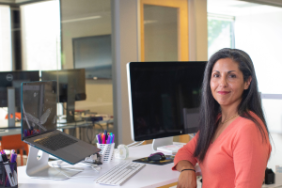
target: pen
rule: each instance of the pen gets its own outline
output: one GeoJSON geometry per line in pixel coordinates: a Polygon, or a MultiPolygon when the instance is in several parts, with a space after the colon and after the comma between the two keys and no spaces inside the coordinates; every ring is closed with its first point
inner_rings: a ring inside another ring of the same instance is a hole
{"type": "Polygon", "coordinates": [[[12,151],[10,159],[11,165],[10,163],[11,170],[14,176],[14,182],[16,186],[18,184],[17,179],[17,173],[15,169],[15,164],[17,157],[17,153],[15,153],[15,150],[12,150],[12,151]]]}
{"type": "Polygon", "coordinates": [[[109,139],[108,138],[107,130],[104,130],[105,140],[109,139]]]}
{"type": "Polygon", "coordinates": [[[100,133],[98,137],[99,137],[99,141],[101,145],[102,143],[102,138],[100,133]]]}
{"type": "Polygon", "coordinates": [[[113,133],[113,139],[112,143],[114,143],[115,139],[115,135],[113,133]]]}
{"type": "Polygon", "coordinates": [[[110,144],[114,143],[112,141],[113,137],[112,133],[111,135],[110,142],[110,144]]]}
{"type": "Polygon", "coordinates": [[[98,143],[100,144],[99,139],[99,137],[97,133],[96,138],[98,143]]]}
{"type": "Polygon", "coordinates": [[[15,178],[14,177],[14,173],[12,173],[9,163],[9,161],[4,151],[2,152],[5,154],[1,154],[2,159],[4,167],[5,167],[5,170],[7,175],[8,181],[7,181],[5,186],[7,187],[8,185],[8,188],[11,184],[11,186],[15,186],[16,184],[15,178]]]}
{"type": "Polygon", "coordinates": [[[105,144],[105,136],[103,132],[101,136],[102,136],[102,144],[105,144]]]}
{"type": "Polygon", "coordinates": [[[3,165],[5,169],[7,175],[5,175],[7,176],[3,178],[5,178],[5,182],[4,183],[6,187],[10,187],[10,182],[9,184],[10,179],[8,182],[8,174],[6,166],[4,162],[5,162],[8,160],[7,158],[4,150],[1,150],[1,152],[0,157],[1,157],[0,161],[2,161],[3,163],[3,165]]]}
{"type": "Polygon", "coordinates": [[[101,134],[100,136],[100,134],[96,135],[98,136],[98,143],[101,144],[102,144],[101,134]]]}
{"type": "Polygon", "coordinates": [[[107,143],[108,144],[110,144],[110,137],[112,136],[108,136],[107,143]]]}

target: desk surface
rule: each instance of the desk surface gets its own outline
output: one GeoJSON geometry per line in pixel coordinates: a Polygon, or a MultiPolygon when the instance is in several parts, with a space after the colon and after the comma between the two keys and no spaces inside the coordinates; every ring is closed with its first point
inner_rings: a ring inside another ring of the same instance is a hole
{"type": "Polygon", "coordinates": [[[0,119],[0,128],[3,128],[1,129],[0,130],[0,138],[1,136],[5,136],[12,135],[21,134],[21,126],[20,122],[16,122],[16,127],[19,127],[17,128],[7,128],[8,124],[8,120],[2,119],[0,119]],[[3,129],[6,128],[8,129],[3,129]]]}
{"type": "MultiPolygon", "coordinates": [[[[103,174],[112,167],[123,161],[123,160],[114,159],[111,163],[104,163],[102,166],[102,170],[98,173],[90,168],[91,167],[86,167],[85,170],[72,178],[64,181],[56,181],[40,179],[31,178],[27,176],[25,170],[25,166],[18,167],[18,180],[20,188],[57,188],[65,188],[63,187],[74,188],[80,187],[87,188],[91,188],[95,187],[100,188],[110,187],[112,188],[118,186],[107,186],[94,183],[96,179],[103,174]]],[[[180,172],[172,171],[171,169],[174,163],[172,163],[161,166],[148,164],[136,174],[124,183],[122,187],[127,188],[134,188],[138,187],[147,188],[156,187],[172,183],[177,181],[180,172]]],[[[132,160],[148,156],[153,152],[150,145],[141,146],[130,148],[129,157],[125,160],[132,160]]]]}
{"type": "MultiPolygon", "coordinates": [[[[18,128],[7,128],[8,122],[9,121],[1,119],[0,122],[0,137],[5,136],[12,135],[21,134],[21,124],[20,122],[16,122],[16,127],[18,128]]],[[[70,129],[80,127],[84,127],[89,126],[94,124],[92,122],[84,121],[79,121],[81,122],[65,123],[58,123],[57,125],[57,129],[70,129]]],[[[105,121],[100,121],[97,123],[105,123],[105,121]]]]}

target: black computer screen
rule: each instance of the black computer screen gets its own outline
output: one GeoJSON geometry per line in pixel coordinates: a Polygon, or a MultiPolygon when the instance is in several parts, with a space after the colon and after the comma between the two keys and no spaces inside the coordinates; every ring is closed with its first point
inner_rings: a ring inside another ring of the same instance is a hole
{"type": "Polygon", "coordinates": [[[97,35],[99,36],[94,36],[78,38],[73,38],[73,59],[75,68],[85,68],[85,77],[88,79],[112,79],[112,64],[111,41],[111,35],[97,35]]]}
{"type": "Polygon", "coordinates": [[[128,72],[129,96],[131,125],[132,131],[132,136],[135,141],[139,141],[167,137],[190,133],[195,133],[198,129],[198,122],[202,83],[206,62],[131,62],[127,64],[128,72]]]}
{"type": "Polygon", "coordinates": [[[58,102],[67,102],[68,96],[68,92],[71,92],[74,96],[74,100],[77,101],[84,100],[86,99],[85,84],[85,69],[65,69],[67,70],[47,71],[42,71],[41,74],[41,81],[57,81],[58,87],[58,102]]]}
{"type": "Polygon", "coordinates": [[[7,107],[8,103],[7,92],[7,88],[10,87],[14,87],[15,89],[15,102],[17,109],[18,113],[20,110],[20,86],[22,82],[37,81],[39,81],[39,71],[10,71],[8,72],[0,72],[0,107],[7,107]]]}

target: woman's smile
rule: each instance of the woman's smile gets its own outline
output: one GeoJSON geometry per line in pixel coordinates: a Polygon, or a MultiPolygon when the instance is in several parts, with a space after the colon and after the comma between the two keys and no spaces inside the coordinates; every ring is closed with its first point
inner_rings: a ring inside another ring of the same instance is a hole
{"type": "Polygon", "coordinates": [[[222,95],[226,95],[230,93],[230,91],[217,91],[218,94],[222,95]]]}

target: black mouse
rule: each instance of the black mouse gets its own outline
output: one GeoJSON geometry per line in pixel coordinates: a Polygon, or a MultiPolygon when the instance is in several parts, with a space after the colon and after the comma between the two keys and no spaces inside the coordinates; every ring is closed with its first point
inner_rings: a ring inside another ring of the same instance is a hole
{"type": "Polygon", "coordinates": [[[167,159],[166,158],[164,154],[160,152],[156,152],[158,153],[151,154],[148,158],[149,161],[159,161],[167,159]]]}

